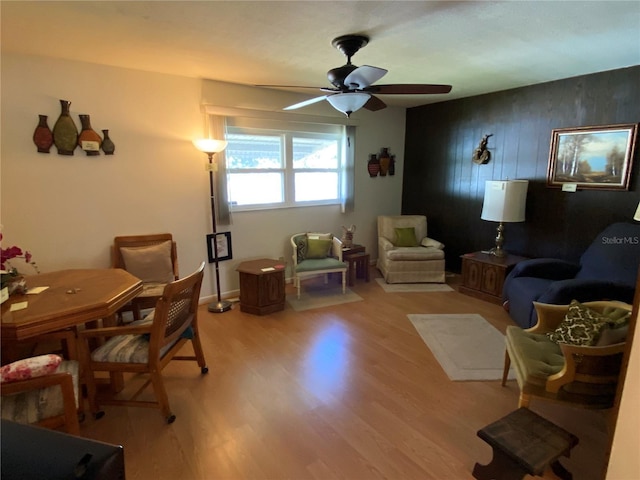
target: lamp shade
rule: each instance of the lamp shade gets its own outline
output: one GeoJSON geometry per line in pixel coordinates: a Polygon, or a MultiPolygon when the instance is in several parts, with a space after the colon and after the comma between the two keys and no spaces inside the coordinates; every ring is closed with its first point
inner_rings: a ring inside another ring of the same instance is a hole
{"type": "Polygon", "coordinates": [[[223,151],[227,146],[228,142],[224,140],[208,139],[198,139],[193,141],[194,146],[199,150],[205,153],[217,153],[223,151]]]}
{"type": "Polygon", "coordinates": [[[327,96],[327,99],[332,106],[339,111],[346,114],[349,117],[351,113],[355,112],[364,106],[370,98],[370,94],[359,92],[350,92],[346,93],[340,93],[327,96]]]}
{"type": "Polygon", "coordinates": [[[526,194],[527,196],[528,180],[507,180],[505,181],[487,181],[485,187],[485,192],[481,219],[489,221],[500,222],[523,222],[525,218],[526,194]]]}
{"type": "Polygon", "coordinates": [[[635,213],[633,217],[634,220],[639,221],[640,221],[640,201],[639,203],[635,213]]]}

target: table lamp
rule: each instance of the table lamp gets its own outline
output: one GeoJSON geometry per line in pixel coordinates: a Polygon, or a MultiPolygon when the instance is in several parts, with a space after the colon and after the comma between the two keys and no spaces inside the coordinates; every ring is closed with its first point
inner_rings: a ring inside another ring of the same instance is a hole
{"type": "Polygon", "coordinates": [[[503,257],[507,254],[503,247],[505,241],[504,234],[504,227],[503,223],[522,222],[525,220],[525,213],[526,199],[528,184],[528,180],[507,180],[503,181],[486,181],[483,207],[481,215],[481,219],[500,223],[497,228],[497,235],[495,239],[496,246],[488,252],[497,257],[503,257]]]}
{"type": "Polygon", "coordinates": [[[224,150],[227,146],[228,142],[223,140],[207,139],[199,139],[193,141],[194,146],[199,150],[207,154],[209,162],[207,170],[209,171],[210,195],[213,235],[214,233],[213,244],[213,248],[215,268],[215,273],[217,297],[217,302],[210,303],[207,310],[214,313],[222,313],[231,309],[231,303],[221,299],[219,269],[218,251],[217,244],[217,234],[215,201],[214,188],[214,176],[215,166],[213,162],[213,158],[215,154],[224,150]]]}

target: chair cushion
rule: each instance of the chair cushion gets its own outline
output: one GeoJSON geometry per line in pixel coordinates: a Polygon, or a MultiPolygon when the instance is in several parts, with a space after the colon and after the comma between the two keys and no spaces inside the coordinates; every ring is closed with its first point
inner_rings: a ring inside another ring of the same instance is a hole
{"type": "Polygon", "coordinates": [[[393,244],[398,247],[415,247],[419,245],[418,240],[417,242],[415,231],[415,227],[394,227],[395,235],[395,239],[393,244]]]}
{"type": "Polygon", "coordinates": [[[3,366],[0,369],[0,383],[9,383],[22,380],[44,376],[54,372],[63,360],[60,356],[52,354],[46,354],[19,360],[3,366]]]}
{"type": "MultiPolygon", "coordinates": [[[[34,423],[45,419],[63,414],[64,410],[63,398],[60,392],[60,387],[57,385],[51,387],[23,392],[12,395],[3,395],[1,405],[1,417],[4,419],[26,424],[34,423]]],[[[58,373],[69,373],[72,375],[76,400],[76,405],[78,405],[78,362],[74,361],[62,361],[53,372],[58,373]]]]}
{"type": "Polygon", "coordinates": [[[158,297],[162,296],[165,287],[168,283],[160,283],[152,282],[143,284],[143,291],[139,295],[139,297],[158,297]]]}
{"type": "MultiPolygon", "coordinates": [[[[91,354],[91,360],[98,362],[127,363],[138,363],[143,364],[148,363],[149,356],[149,346],[150,334],[141,334],[139,335],[120,335],[111,337],[101,346],[95,349],[91,354]]],[[[129,323],[128,326],[145,325],[153,322],[155,315],[155,310],[152,310],[145,318],[129,323]]],[[[166,353],[177,341],[163,346],[160,351],[161,359],[166,353]]],[[[193,331],[190,326],[181,336],[183,338],[193,338],[193,331]]]]}
{"type": "Polygon", "coordinates": [[[585,306],[574,299],[568,308],[565,318],[553,332],[549,332],[546,334],[554,343],[563,343],[575,345],[583,345],[592,346],[597,343],[601,333],[608,325],[607,321],[609,317],[585,306]]]}
{"type": "Polygon", "coordinates": [[[444,258],[444,251],[434,247],[423,247],[419,246],[417,247],[399,247],[386,251],[387,258],[392,261],[414,261],[437,260],[444,258]]]}
{"type": "Polygon", "coordinates": [[[548,377],[560,371],[564,365],[564,357],[559,345],[550,340],[545,334],[538,334],[530,333],[516,326],[508,326],[506,332],[507,346],[510,358],[519,375],[519,379],[524,382],[544,387],[548,377]]]}
{"type": "Polygon", "coordinates": [[[296,272],[299,273],[317,271],[333,269],[346,269],[348,268],[347,264],[336,259],[331,257],[328,257],[323,259],[308,259],[301,262],[296,265],[296,272]]]}
{"type": "Polygon", "coordinates": [[[433,247],[439,249],[444,249],[445,245],[442,243],[434,239],[428,237],[424,237],[421,242],[420,245],[424,247],[433,247]]]}
{"type": "Polygon", "coordinates": [[[141,247],[120,247],[126,270],[140,279],[144,283],[156,282],[157,283],[168,283],[174,280],[173,268],[171,258],[172,241],[166,241],[159,244],[141,247]]]}

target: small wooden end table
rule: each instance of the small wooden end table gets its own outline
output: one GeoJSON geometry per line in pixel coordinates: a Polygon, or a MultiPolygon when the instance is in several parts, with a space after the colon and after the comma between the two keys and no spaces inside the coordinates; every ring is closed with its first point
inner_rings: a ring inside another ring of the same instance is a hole
{"type": "Polygon", "coordinates": [[[264,315],[283,310],[285,303],[285,266],[282,261],[269,259],[259,259],[240,263],[237,268],[240,276],[240,309],[244,312],[256,315],[264,315]]]}
{"type": "Polygon", "coordinates": [[[342,253],[343,262],[348,263],[348,283],[350,287],[354,285],[356,276],[359,278],[364,278],[367,283],[370,279],[369,272],[369,264],[370,256],[366,252],[365,246],[357,244],[353,244],[351,247],[343,248],[342,253]]]}
{"type": "Polygon", "coordinates": [[[502,296],[505,278],[514,266],[527,258],[511,254],[507,254],[503,257],[498,257],[494,255],[481,252],[475,252],[462,255],[462,285],[458,288],[461,293],[500,305],[503,303],[502,296]]]}
{"type": "Polygon", "coordinates": [[[501,479],[506,480],[520,480],[527,474],[537,476],[541,476],[548,465],[556,475],[564,480],[570,480],[572,476],[560,463],[558,459],[562,456],[569,457],[571,449],[579,442],[577,437],[526,408],[520,408],[501,419],[479,430],[476,434],[493,448],[493,460],[487,465],[474,464],[473,477],[479,480],[501,479]]]}

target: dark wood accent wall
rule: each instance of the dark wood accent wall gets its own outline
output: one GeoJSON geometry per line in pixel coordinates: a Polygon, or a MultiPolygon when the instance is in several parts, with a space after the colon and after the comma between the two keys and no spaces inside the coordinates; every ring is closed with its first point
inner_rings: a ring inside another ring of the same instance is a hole
{"type": "Polygon", "coordinates": [[[445,243],[447,270],[460,271],[460,254],[494,247],[497,223],[480,220],[486,180],[529,179],[525,222],[505,224],[505,249],[511,253],[533,257],[553,257],[577,261],[584,250],[608,224],[620,221],[631,221],[640,198],[640,161],[637,147],[628,191],[580,190],[572,194],[545,186],[552,129],[556,128],[631,123],[640,123],[640,66],[626,68],[413,108],[407,110],[402,214],[427,214],[429,235],[445,243]],[[487,143],[492,158],[486,165],[472,163],[472,154],[484,134],[493,134],[487,143]]]}

